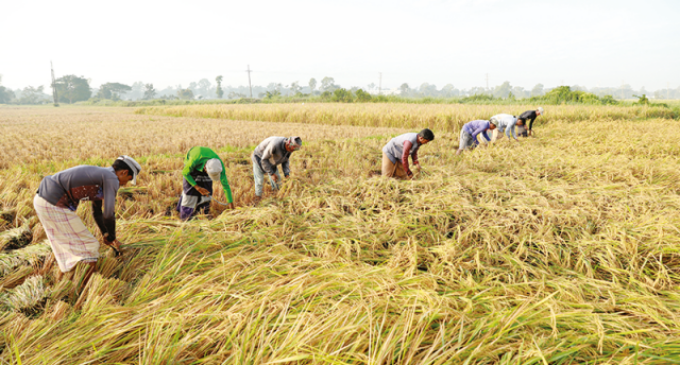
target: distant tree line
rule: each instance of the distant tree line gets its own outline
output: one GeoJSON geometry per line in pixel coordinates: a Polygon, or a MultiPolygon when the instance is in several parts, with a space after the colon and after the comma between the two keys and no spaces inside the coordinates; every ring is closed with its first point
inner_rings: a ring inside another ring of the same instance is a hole
{"type": "MultiPolygon", "coordinates": [[[[569,95],[569,102],[606,103],[618,99],[632,99],[643,95],[659,99],[680,99],[680,88],[659,90],[650,93],[643,88],[635,91],[629,84],[618,87],[593,88],[589,89],[578,85],[568,86],[569,93],[565,94],[565,86],[554,88],[546,88],[540,83],[529,89],[512,85],[507,81],[492,88],[475,87],[467,89],[458,89],[452,84],[446,84],[440,88],[433,84],[425,83],[413,88],[407,82],[394,89],[380,89],[373,83],[360,87],[343,88],[335,82],[334,78],[326,76],[319,81],[312,77],[305,85],[297,81],[286,84],[273,82],[265,86],[252,86],[252,95],[260,99],[274,100],[284,98],[318,97],[320,100],[365,102],[381,100],[379,96],[396,96],[407,99],[434,98],[450,98],[481,101],[490,100],[546,99],[564,98],[569,95]]],[[[171,100],[239,99],[251,96],[249,86],[239,86],[223,85],[223,76],[217,76],[214,83],[204,78],[185,87],[181,85],[171,86],[157,90],[152,83],[136,82],[131,85],[115,82],[106,82],[98,88],[92,88],[90,80],[83,76],[66,75],[56,79],[55,84],[59,102],[69,104],[85,101],[96,102],[106,100],[117,101],[121,100],[132,101],[160,99],[171,100]]],[[[0,79],[0,104],[33,104],[50,103],[52,98],[44,86],[28,86],[22,89],[12,90],[3,86],[0,79]]]]}

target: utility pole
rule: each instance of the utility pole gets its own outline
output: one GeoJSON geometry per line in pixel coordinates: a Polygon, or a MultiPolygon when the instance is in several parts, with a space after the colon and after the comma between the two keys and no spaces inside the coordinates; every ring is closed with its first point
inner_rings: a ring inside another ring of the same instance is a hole
{"type": "Polygon", "coordinates": [[[248,73],[249,88],[250,92],[250,96],[251,100],[253,98],[252,93],[251,77],[250,75],[252,71],[252,69],[251,71],[248,64],[246,72],[248,73]]]}
{"type": "Polygon", "coordinates": [[[381,95],[382,83],[382,74],[383,73],[379,72],[379,95],[381,95]]]}
{"type": "Polygon", "coordinates": [[[50,61],[51,65],[51,73],[52,81],[51,88],[52,86],[53,96],[54,106],[57,107],[59,106],[58,101],[58,97],[57,93],[55,77],[53,68],[52,61],[50,61]]]}
{"type": "Polygon", "coordinates": [[[626,99],[625,98],[624,88],[625,80],[622,80],[621,89],[621,90],[622,99],[626,99]]]}
{"type": "Polygon", "coordinates": [[[486,73],[486,88],[488,92],[489,89],[489,75],[490,74],[486,73]]]}

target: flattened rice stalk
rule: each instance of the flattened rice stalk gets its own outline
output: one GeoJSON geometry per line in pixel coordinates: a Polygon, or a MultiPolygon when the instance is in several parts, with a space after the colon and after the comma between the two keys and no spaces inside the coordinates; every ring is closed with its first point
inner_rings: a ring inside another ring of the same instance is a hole
{"type": "Polygon", "coordinates": [[[0,250],[9,250],[21,248],[31,243],[32,237],[32,231],[28,223],[23,225],[23,226],[11,229],[7,231],[0,233],[0,250]]]}
{"type": "Polygon", "coordinates": [[[4,306],[10,310],[13,311],[22,313],[27,316],[32,316],[41,313],[50,290],[44,283],[42,276],[32,276],[23,283],[15,288],[8,291],[5,297],[1,299],[4,306]]]}
{"type": "Polygon", "coordinates": [[[18,266],[25,265],[35,265],[43,261],[46,257],[50,255],[52,251],[49,245],[43,242],[41,243],[30,245],[20,249],[0,252],[0,276],[4,276],[15,270],[18,266]]]}
{"type": "MultiPolygon", "coordinates": [[[[680,201],[675,156],[680,155],[678,127],[664,119],[647,121],[593,119],[583,123],[568,122],[567,114],[550,120],[550,128],[537,128],[540,139],[525,139],[519,144],[480,150],[456,157],[457,139],[438,138],[420,151],[422,167],[432,174],[407,181],[365,177],[367,172],[379,170],[379,151],[391,136],[405,131],[319,125],[267,124],[221,120],[155,117],[159,124],[117,109],[101,112],[87,108],[100,120],[126,119],[131,127],[117,129],[112,138],[139,132],[158,143],[100,148],[92,153],[115,155],[123,147],[137,150],[151,169],[178,171],[183,151],[199,142],[217,146],[240,162],[248,158],[248,152],[228,147],[253,144],[270,134],[300,128],[311,136],[303,151],[311,174],[304,174],[301,161],[290,159],[294,181],[285,181],[282,193],[265,191],[268,206],[249,207],[241,203],[253,197],[252,166],[225,161],[236,202],[244,207],[211,220],[181,221],[158,213],[175,207],[182,181],[171,174],[141,174],[140,181],[149,193],[117,202],[121,241],[133,244],[127,263],[103,262],[104,270],[94,278],[91,292],[65,280],[54,285],[49,307],[60,307],[54,323],[49,314],[35,321],[11,312],[14,321],[2,329],[20,350],[23,363],[42,363],[46,357],[56,363],[320,363],[431,364],[454,363],[570,363],[664,364],[677,357],[680,328],[680,275],[680,201]],[[208,127],[214,127],[218,137],[204,136],[208,127]],[[336,141],[319,143],[319,136],[336,141]],[[62,299],[73,308],[53,302],[62,299]]],[[[0,170],[0,205],[28,208],[39,176],[83,162],[109,163],[104,155],[82,162],[69,144],[50,144],[35,137],[34,157],[22,150],[11,156],[11,170],[0,170]],[[27,193],[4,177],[17,175],[27,193]]],[[[21,129],[7,128],[9,135],[0,135],[0,145],[16,144],[21,129]]],[[[54,121],[80,116],[73,109],[53,111],[54,121]]],[[[86,204],[81,215],[89,228],[96,227],[86,204]]],[[[40,120],[47,130],[57,123],[68,134],[69,124],[40,120]]],[[[30,122],[12,109],[9,119],[30,122]]],[[[348,118],[352,113],[340,111],[328,119],[348,118]]],[[[461,109],[461,113],[486,113],[489,109],[461,109]]],[[[40,118],[40,110],[31,109],[31,118],[40,118]]],[[[12,363],[5,350],[0,361],[12,363]]],[[[584,110],[586,116],[606,110],[584,110]]]]}

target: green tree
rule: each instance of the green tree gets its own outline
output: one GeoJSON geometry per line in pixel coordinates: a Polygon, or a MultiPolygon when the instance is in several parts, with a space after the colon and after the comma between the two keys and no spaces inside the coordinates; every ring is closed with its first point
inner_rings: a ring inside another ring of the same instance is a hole
{"type": "Polygon", "coordinates": [[[449,83],[442,87],[441,92],[442,96],[449,97],[455,96],[456,90],[454,86],[454,85],[449,83]]]}
{"type": "Polygon", "coordinates": [[[197,89],[195,89],[199,95],[203,98],[208,98],[210,95],[209,89],[210,89],[212,85],[211,84],[206,78],[200,80],[197,84],[197,89]]]}
{"type": "Polygon", "coordinates": [[[424,96],[436,96],[437,92],[436,85],[431,85],[428,83],[422,83],[419,89],[420,93],[424,96]]]}
{"type": "Polygon", "coordinates": [[[74,75],[66,75],[55,80],[56,87],[59,98],[59,101],[71,103],[81,101],[88,100],[91,96],[91,91],[89,81],[83,77],[79,77],[74,75]]]}
{"type": "Polygon", "coordinates": [[[221,75],[216,77],[216,84],[217,82],[216,90],[216,94],[218,99],[221,99],[224,93],[222,88],[221,87],[221,83],[223,79],[223,78],[221,75]]]}
{"type": "Polygon", "coordinates": [[[21,97],[19,101],[20,104],[38,104],[44,101],[45,99],[43,95],[44,87],[40,86],[36,88],[29,86],[24,88],[21,94],[21,97]]]}
{"type": "Polygon", "coordinates": [[[153,84],[150,83],[145,85],[145,89],[143,98],[146,100],[150,100],[154,98],[156,93],[156,91],[154,88],[153,84]]]}
{"type": "Polygon", "coordinates": [[[296,82],[291,83],[290,88],[291,93],[295,95],[296,95],[299,93],[300,93],[301,88],[298,81],[294,81],[296,82]]]}
{"type": "Polygon", "coordinates": [[[534,97],[542,96],[544,93],[544,85],[539,83],[540,84],[535,85],[533,89],[531,91],[531,96],[534,97]]]}
{"type": "Polygon", "coordinates": [[[356,92],[356,101],[359,102],[369,102],[372,100],[372,96],[368,93],[362,90],[363,89],[358,89],[356,92]]]}
{"type": "Polygon", "coordinates": [[[650,103],[649,99],[646,96],[646,94],[642,94],[642,96],[634,95],[633,96],[638,98],[640,99],[632,104],[636,105],[649,105],[650,103]]]}
{"type": "Polygon", "coordinates": [[[2,86],[1,87],[2,81],[2,76],[0,73],[0,104],[6,104],[8,103],[15,98],[15,94],[9,89],[2,86]]]}
{"type": "Polygon", "coordinates": [[[177,95],[179,99],[186,100],[190,100],[194,98],[194,96],[193,91],[189,88],[185,89],[181,89],[181,88],[177,91],[177,95]]]}
{"type": "Polygon", "coordinates": [[[11,102],[15,97],[15,95],[13,91],[3,86],[0,86],[0,104],[6,104],[11,102]]]}
{"type": "Polygon", "coordinates": [[[317,83],[316,79],[315,78],[311,78],[308,84],[310,88],[310,95],[313,95],[315,87],[316,87],[317,83]]]}
{"type": "Polygon", "coordinates": [[[144,82],[138,81],[133,83],[131,87],[133,89],[127,95],[130,100],[135,100],[144,98],[143,97],[144,82]]]}
{"type": "Polygon", "coordinates": [[[335,82],[334,78],[330,77],[324,77],[321,82],[321,89],[325,91],[329,91],[331,92],[339,88],[335,83],[335,82]]]}
{"type": "Polygon", "coordinates": [[[401,96],[407,96],[410,90],[409,86],[407,83],[403,83],[400,87],[400,92],[401,96]]]}
{"type": "Polygon", "coordinates": [[[266,94],[265,99],[269,99],[269,100],[280,97],[281,96],[281,92],[278,90],[274,90],[270,91],[266,91],[266,94]]]}
{"type": "Polygon", "coordinates": [[[516,86],[512,88],[511,94],[513,94],[515,98],[516,97],[521,99],[526,97],[528,93],[529,92],[525,91],[523,87],[516,86]]]}
{"type": "Polygon", "coordinates": [[[509,81],[505,81],[504,83],[500,85],[495,87],[493,94],[494,97],[499,98],[508,98],[509,95],[512,89],[512,88],[509,81]]]}
{"type": "Polygon", "coordinates": [[[332,101],[348,103],[352,102],[354,98],[354,96],[351,91],[347,90],[343,88],[338,88],[340,89],[335,89],[333,92],[332,101]]]}
{"type": "Polygon", "coordinates": [[[118,83],[105,83],[107,84],[102,84],[97,95],[97,97],[104,99],[119,100],[121,95],[132,90],[130,86],[124,84],[118,83]]]}

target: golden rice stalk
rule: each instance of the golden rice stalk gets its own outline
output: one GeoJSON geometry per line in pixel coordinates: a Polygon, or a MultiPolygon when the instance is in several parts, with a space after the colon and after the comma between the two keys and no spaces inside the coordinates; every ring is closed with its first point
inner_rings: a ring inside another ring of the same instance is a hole
{"type": "Polygon", "coordinates": [[[63,319],[67,314],[70,308],[69,304],[63,301],[57,301],[51,308],[49,312],[49,316],[51,320],[57,321],[63,319]]]}
{"type": "Polygon", "coordinates": [[[14,249],[18,249],[23,247],[31,243],[32,239],[32,231],[27,223],[24,225],[17,228],[11,229],[0,234],[0,250],[14,249]]]}
{"type": "Polygon", "coordinates": [[[0,277],[8,274],[21,265],[32,265],[34,266],[40,263],[51,253],[51,249],[49,245],[42,243],[27,246],[23,248],[6,252],[0,252],[0,277]]]}
{"type": "Polygon", "coordinates": [[[33,276],[25,281],[23,284],[9,291],[6,296],[1,299],[2,305],[12,311],[19,312],[27,316],[33,316],[41,312],[44,306],[50,290],[44,283],[42,276],[33,276]]]}
{"type": "Polygon", "coordinates": [[[6,229],[10,227],[15,216],[15,210],[0,210],[0,229],[6,229]]]}
{"type": "Polygon", "coordinates": [[[15,287],[23,283],[25,279],[34,273],[34,268],[27,266],[22,266],[17,268],[11,272],[7,275],[0,278],[0,287],[6,289],[10,289],[15,287]]]}

